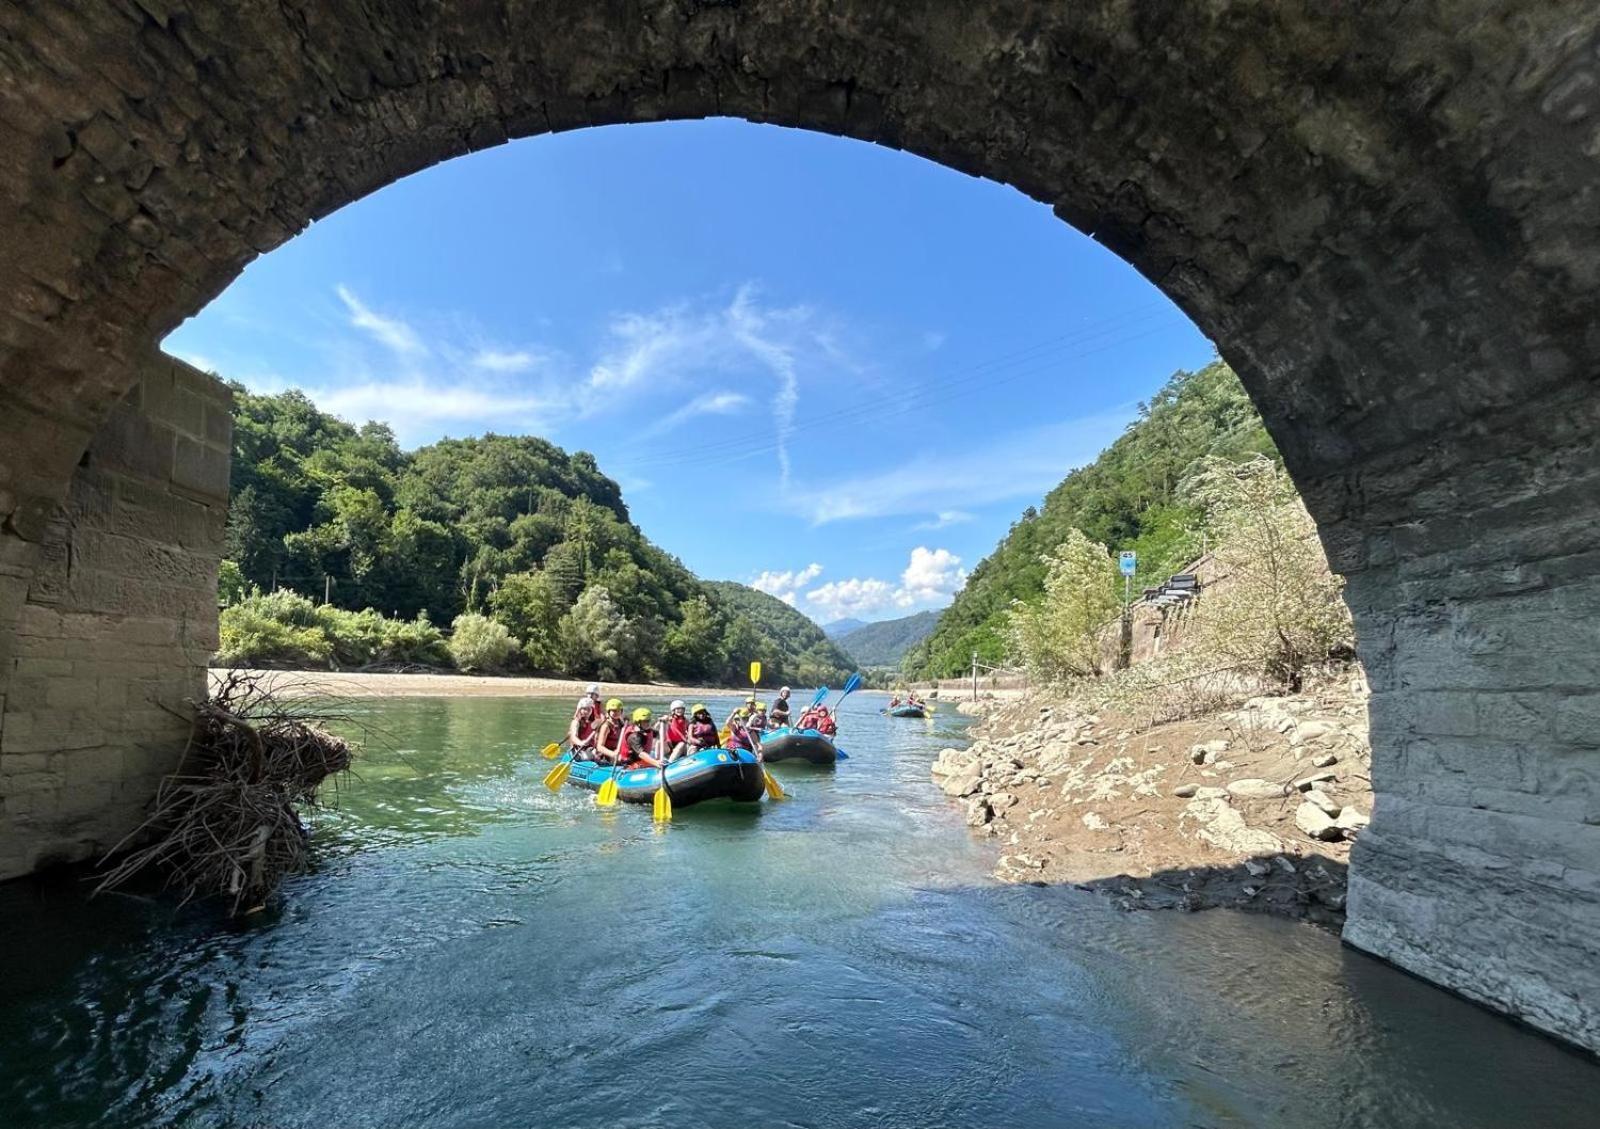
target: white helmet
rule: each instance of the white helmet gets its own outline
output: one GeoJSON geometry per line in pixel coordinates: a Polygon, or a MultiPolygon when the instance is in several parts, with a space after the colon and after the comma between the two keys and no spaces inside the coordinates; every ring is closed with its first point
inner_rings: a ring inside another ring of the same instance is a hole
{"type": "Polygon", "coordinates": [[[787,694],[791,692],[789,687],[783,686],[780,690],[780,694],[787,694]]]}
{"type": "Polygon", "coordinates": [[[592,701],[588,696],[583,696],[578,699],[576,708],[580,710],[585,707],[592,707],[594,703],[592,701]]]}
{"type": "Polygon", "coordinates": [[[670,705],[669,711],[686,709],[685,703],[681,700],[673,700],[670,705]]]}
{"type": "Polygon", "coordinates": [[[600,692],[600,684],[592,683],[587,686],[585,693],[587,695],[598,695],[600,692]]]}

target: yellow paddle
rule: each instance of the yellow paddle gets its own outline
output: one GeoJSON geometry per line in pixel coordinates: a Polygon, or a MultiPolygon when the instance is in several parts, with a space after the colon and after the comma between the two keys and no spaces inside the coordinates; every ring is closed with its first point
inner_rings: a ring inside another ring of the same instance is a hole
{"type": "MultiPolygon", "coordinates": [[[[612,773],[602,784],[596,795],[596,804],[602,807],[610,807],[616,804],[618,797],[619,789],[618,778],[622,770],[620,764],[612,766],[612,773]]],[[[619,759],[621,752],[620,747],[618,751],[619,759]]]]}
{"type": "Polygon", "coordinates": [[[665,722],[658,725],[656,754],[661,758],[661,782],[653,798],[653,820],[658,823],[669,823],[672,819],[672,804],[666,783],[667,751],[665,747],[665,722]]]}
{"type": "MultiPolygon", "coordinates": [[[[763,774],[765,791],[770,800],[781,800],[787,797],[779,784],[765,768],[763,763],[760,768],[763,774]]],[[[759,683],[762,669],[759,661],[750,663],[750,675],[753,691],[759,683]]],[[[761,755],[758,742],[752,739],[751,743],[756,746],[753,750],[759,765],[761,762],[761,755]]]]}
{"type": "Polygon", "coordinates": [[[571,771],[572,759],[568,757],[556,764],[544,778],[544,785],[552,791],[559,791],[571,771]]]}
{"type": "Polygon", "coordinates": [[[544,759],[554,759],[560,754],[560,744],[553,742],[543,748],[541,752],[544,759]]]}

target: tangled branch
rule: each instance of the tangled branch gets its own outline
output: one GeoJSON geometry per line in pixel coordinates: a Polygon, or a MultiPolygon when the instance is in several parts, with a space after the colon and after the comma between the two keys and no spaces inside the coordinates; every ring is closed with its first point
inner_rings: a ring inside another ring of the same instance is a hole
{"type": "Polygon", "coordinates": [[[286,876],[305,870],[309,864],[307,837],[300,813],[318,805],[318,794],[327,779],[351,768],[350,744],[318,727],[332,717],[307,701],[282,698],[256,674],[232,670],[206,701],[195,704],[191,735],[178,769],[161,783],[149,818],[107,854],[109,870],[96,887],[95,894],[118,888],[149,868],[162,874],[163,888],[180,890],[183,900],[216,896],[229,900],[231,915],[261,904],[286,876]],[[143,844],[120,856],[131,843],[143,844]]]}

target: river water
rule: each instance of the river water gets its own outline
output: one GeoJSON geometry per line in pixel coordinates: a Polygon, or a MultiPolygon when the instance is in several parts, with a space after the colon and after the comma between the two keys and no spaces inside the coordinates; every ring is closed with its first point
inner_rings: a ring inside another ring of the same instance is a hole
{"type": "Polygon", "coordinates": [[[86,903],[68,887],[14,883],[0,889],[0,1124],[112,1126],[970,1126],[1594,1126],[1600,1066],[1343,947],[1312,927],[1227,912],[1125,914],[1086,892],[996,885],[987,877],[994,847],[973,839],[929,780],[936,750],[963,740],[960,718],[918,722],[882,718],[881,699],[860,694],[847,702],[841,740],[853,757],[833,772],[777,766],[791,799],[742,810],[682,809],[671,827],[655,830],[644,807],[601,812],[576,788],[550,795],[534,747],[562,729],[568,703],[523,699],[400,700],[357,707],[386,737],[315,830],[326,862],[289,886],[280,907],[233,926],[211,912],[120,896],[86,903]]]}

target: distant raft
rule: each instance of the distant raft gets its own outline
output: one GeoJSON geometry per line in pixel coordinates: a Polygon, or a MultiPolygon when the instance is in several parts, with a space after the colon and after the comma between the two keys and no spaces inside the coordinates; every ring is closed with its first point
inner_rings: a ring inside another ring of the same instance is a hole
{"type": "Polygon", "coordinates": [[[762,758],[767,762],[804,761],[817,765],[834,765],[838,758],[838,750],[831,739],[816,729],[797,729],[789,727],[780,727],[769,731],[761,743],[762,758]]]}
{"type": "MultiPolygon", "coordinates": [[[[725,799],[737,802],[757,802],[764,793],[763,773],[757,758],[747,750],[707,749],[673,761],[665,770],[665,781],[674,809],[691,806],[707,800],[725,799]]],[[[663,781],[662,769],[645,767],[622,771],[618,779],[618,795],[624,802],[649,804],[663,781]]],[[[615,767],[588,760],[574,760],[569,752],[563,756],[572,763],[568,783],[596,792],[616,771],[615,767]]]]}
{"type": "Polygon", "coordinates": [[[905,704],[888,709],[889,716],[904,718],[924,718],[928,715],[926,708],[921,705],[905,704]]]}

